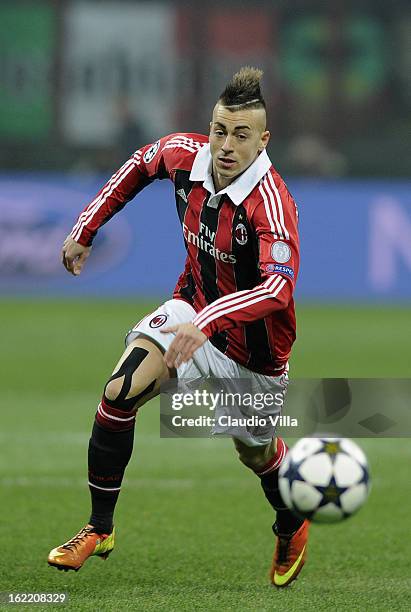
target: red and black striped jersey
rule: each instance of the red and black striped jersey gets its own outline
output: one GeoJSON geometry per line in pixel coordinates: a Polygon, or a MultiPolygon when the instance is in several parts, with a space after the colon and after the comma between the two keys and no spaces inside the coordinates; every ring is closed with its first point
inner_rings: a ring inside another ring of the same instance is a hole
{"type": "Polygon", "coordinates": [[[272,165],[267,153],[263,151],[251,165],[225,189],[215,193],[212,175],[212,161],[208,139],[205,135],[176,133],[138,150],[112,177],[80,215],[70,235],[81,244],[90,245],[98,229],[149,183],[156,179],[170,178],[174,183],[177,209],[182,228],[187,255],[185,267],[177,282],[173,297],[189,302],[197,313],[193,323],[203,331],[216,348],[240,364],[254,371],[268,375],[279,375],[285,368],[295,337],[296,326],[293,294],[299,266],[298,215],[296,205],[284,182],[272,165]]]}

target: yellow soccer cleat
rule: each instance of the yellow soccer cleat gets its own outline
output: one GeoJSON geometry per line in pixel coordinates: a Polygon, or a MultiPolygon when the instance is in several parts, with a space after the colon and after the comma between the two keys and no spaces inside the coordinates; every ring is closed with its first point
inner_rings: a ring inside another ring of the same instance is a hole
{"type": "Polygon", "coordinates": [[[50,551],[48,558],[48,564],[62,570],[66,571],[71,569],[77,571],[81,568],[85,561],[91,556],[98,556],[105,560],[114,548],[115,531],[114,528],[111,534],[102,534],[96,533],[93,526],[88,524],[76,535],[64,544],[50,551]]]}
{"type": "Polygon", "coordinates": [[[270,576],[273,585],[280,588],[288,586],[292,581],[296,579],[305,562],[308,536],[309,521],[305,520],[296,532],[290,536],[281,535],[273,528],[277,536],[277,540],[270,576]]]}

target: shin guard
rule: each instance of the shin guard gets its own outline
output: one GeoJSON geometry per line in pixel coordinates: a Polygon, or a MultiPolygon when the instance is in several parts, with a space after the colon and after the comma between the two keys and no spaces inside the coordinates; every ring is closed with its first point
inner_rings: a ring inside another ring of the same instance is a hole
{"type": "Polygon", "coordinates": [[[99,532],[110,533],[112,526],[114,509],[118,498],[125,469],[130,459],[132,453],[134,437],[134,426],[124,431],[108,431],[102,428],[96,420],[94,424],[88,450],[89,484],[92,502],[92,513],[89,521],[99,532]]]}

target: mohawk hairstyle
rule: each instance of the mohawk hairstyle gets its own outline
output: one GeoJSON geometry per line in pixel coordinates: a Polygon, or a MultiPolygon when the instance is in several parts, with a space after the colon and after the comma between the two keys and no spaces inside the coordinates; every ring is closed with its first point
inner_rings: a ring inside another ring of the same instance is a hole
{"type": "Polygon", "coordinates": [[[262,70],[252,67],[246,66],[241,68],[238,72],[234,74],[230,82],[227,84],[218,101],[226,107],[232,110],[260,108],[267,108],[260,88],[260,82],[263,74],[262,70]]]}

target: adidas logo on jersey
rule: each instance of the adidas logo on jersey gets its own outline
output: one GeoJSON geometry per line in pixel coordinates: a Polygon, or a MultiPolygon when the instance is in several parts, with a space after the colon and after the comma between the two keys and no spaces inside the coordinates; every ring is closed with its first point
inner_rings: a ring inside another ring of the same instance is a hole
{"type": "Polygon", "coordinates": [[[186,194],[183,188],[180,189],[176,191],[176,193],[179,196],[187,203],[188,201],[186,194]]]}

